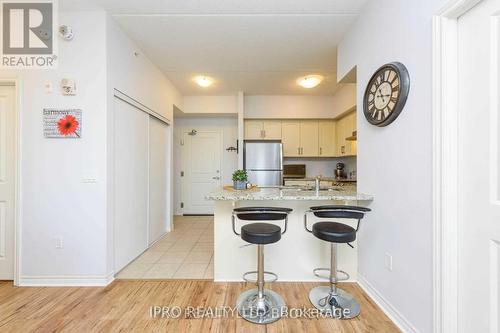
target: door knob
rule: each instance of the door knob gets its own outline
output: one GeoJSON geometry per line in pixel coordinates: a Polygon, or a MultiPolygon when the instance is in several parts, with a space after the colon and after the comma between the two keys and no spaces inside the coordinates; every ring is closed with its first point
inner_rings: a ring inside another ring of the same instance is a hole
{"type": "Polygon", "coordinates": [[[212,179],[217,180],[221,179],[219,178],[221,177],[212,177],[212,179]]]}

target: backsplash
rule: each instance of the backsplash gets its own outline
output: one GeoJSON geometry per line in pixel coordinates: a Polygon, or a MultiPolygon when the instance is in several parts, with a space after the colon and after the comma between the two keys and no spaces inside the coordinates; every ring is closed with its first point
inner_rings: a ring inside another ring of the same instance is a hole
{"type": "Polygon", "coordinates": [[[345,164],[345,174],[348,178],[350,171],[357,171],[357,159],[354,155],[350,157],[330,158],[313,158],[309,159],[305,158],[284,158],[284,164],[306,164],[306,177],[314,177],[320,175],[327,177],[334,177],[334,172],[337,163],[341,162],[345,164]]]}

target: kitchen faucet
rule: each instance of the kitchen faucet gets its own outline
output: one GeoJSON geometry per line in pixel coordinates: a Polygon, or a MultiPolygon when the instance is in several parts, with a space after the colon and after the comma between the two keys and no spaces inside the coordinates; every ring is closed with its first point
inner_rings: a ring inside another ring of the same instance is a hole
{"type": "Polygon", "coordinates": [[[317,176],[315,179],[315,188],[316,196],[319,196],[320,188],[320,184],[321,176],[317,176]]]}

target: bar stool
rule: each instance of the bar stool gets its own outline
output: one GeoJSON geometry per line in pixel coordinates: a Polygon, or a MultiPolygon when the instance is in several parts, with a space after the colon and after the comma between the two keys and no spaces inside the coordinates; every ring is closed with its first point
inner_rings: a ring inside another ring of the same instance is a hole
{"type": "Polygon", "coordinates": [[[268,207],[245,207],[234,209],[232,215],[232,222],[233,232],[247,242],[258,246],[258,262],[256,271],[250,271],[243,274],[243,279],[248,282],[257,282],[257,288],[251,289],[244,292],[237,299],[237,304],[238,313],[245,319],[253,323],[262,324],[267,324],[275,321],[281,318],[285,305],[283,298],[275,292],[268,289],[264,289],[264,282],[275,282],[278,278],[275,273],[264,271],[264,245],[278,242],[287,229],[288,215],[292,210],[288,208],[268,207]],[[284,229],[282,233],[280,226],[270,223],[250,223],[242,226],[239,234],[236,230],[235,223],[236,218],[245,221],[284,221],[284,229]],[[257,280],[250,280],[247,276],[251,274],[257,274],[257,280]],[[264,276],[265,274],[273,276],[272,280],[265,281],[264,276]]]}
{"type": "Polygon", "coordinates": [[[356,206],[330,205],[324,206],[311,207],[304,215],[304,228],[318,238],[330,243],[331,259],[330,264],[330,268],[317,268],[312,271],[316,276],[329,279],[330,285],[312,288],[309,294],[310,302],[318,309],[329,316],[342,319],[349,319],[358,316],[360,312],[360,305],[349,293],[337,287],[337,282],[349,279],[349,274],[343,271],[337,269],[337,244],[342,243],[346,243],[352,247],[350,243],[356,239],[356,234],[359,228],[359,224],[365,213],[371,211],[369,208],[356,206]],[[308,229],[307,219],[309,212],[318,218],[337,219],[357,219],[357,224],[356,229],[346,224],[330,221],[317,222],[312,225],[312,230],[308,229]],[[328,278],[318,273],[322,271],[327,271],[330,273],[328,278]],[[338,273],[345,275],[342,279],[338,277],[338,273]]]}

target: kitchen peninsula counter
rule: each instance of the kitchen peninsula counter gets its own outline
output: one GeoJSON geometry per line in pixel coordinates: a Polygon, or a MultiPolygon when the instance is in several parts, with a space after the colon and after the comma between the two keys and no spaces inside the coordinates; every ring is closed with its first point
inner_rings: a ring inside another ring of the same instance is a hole
{"type": "MultiPolygon", "coordinates": [[[[290,188],[260,188],[256,191],[232,191],[220,189],[209,194],[206,198],[214,201],[214,281],[242,281],[242,274],[248,271],[255,270],[257,265],[256,246],[250,246],[238,236],[233,233],[231,220],[233,208],[240,207],[258,206],[269,207],[285,207],[294,209],[288,219],[288,226],[287,231],[277,243],[265,245],[265,270],[277,273],[280,281],[322,281],[313,274],[312,270],[317,267],[328,267],[330,260],[330,248],[328,243],[315,237],[304,229],[304,214],[311,206],[326,205],[349,205],[368,206],[374,198],[370,195],[357,192],[356,187],[349,185],[329,190],[321,190],[318,196],[314,190],[302,190],[290,188]]],[[[346,245],[339,245],[338,254],[339,269],[346,271],[351,275],[350,281],[357,281],[357,241],[352,243],[354,249],[346,245]]],[[[238,233],[240,226],[248,222],[236,220],[236,227],[238,233]]],[[[308,217],[309,224],[318,220],[311,213],[308,217]]],[[[355,227],[357,221],[347,220],[342,222],[355,227]]],[[[282,220],[275,223],[284,228],[282,220]]],[[[369,219],[361,223],[370,223],[369,219]]]]}
{"type": "Polygon", "coordinates": [[[288,188],[284,189],[276,187],[274,188],[260,188],[256,191],[232,191],[223,189],[210,193],[207,197],[208,200],[213,200],[218,201],[222,200],[231,201],[254,201],[259,200],[282,201],[307,201],[311,200],[316,201],[370,201],[374,198],[370,195],[357,192],[355,186],[344,186],[337,189],[327,190],[321,190],[318,196],[314,190],[304,190],[288,188]]]}

